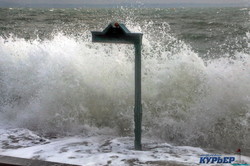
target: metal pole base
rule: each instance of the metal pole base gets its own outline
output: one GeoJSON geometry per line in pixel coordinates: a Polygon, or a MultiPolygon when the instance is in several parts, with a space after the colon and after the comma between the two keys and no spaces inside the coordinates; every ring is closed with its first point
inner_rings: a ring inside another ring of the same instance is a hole
{"type": "Polygon", "coordinates": [[[134,117],[135,127],[134,131],[135,135],[135,139],[134,144],[135,150],[142,150],[141,139],[141,129],[142,115],[142,111],[141,104],[139,107],[135,107],[134,112],[134,117]]]}

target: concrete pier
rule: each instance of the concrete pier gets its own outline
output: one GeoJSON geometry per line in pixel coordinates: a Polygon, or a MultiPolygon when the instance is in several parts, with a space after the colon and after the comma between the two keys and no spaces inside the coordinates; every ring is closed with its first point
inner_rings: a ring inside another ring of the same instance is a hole
{"type": "Polygon", "coordinates": [[[17,158],[17,157],[4,156],[0,155],[0,166],[78,166],[76,165],[68,164],[52,162],[38,160],[30,159],[17,158]]]}

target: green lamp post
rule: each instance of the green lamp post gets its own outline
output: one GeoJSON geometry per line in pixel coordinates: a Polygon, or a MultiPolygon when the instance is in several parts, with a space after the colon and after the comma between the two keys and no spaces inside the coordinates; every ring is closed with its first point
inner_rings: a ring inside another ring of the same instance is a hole
{"type": "Polygon", "coordinates": [[[111,43],[113,43],[134,44],[135,50],[135,98],[134,117],[135,127],[134,131],[135,135],[135,139],[134,146],[136,150],[140,150],[142,149],[141,142],[141,128],[142,116],[141,95],[141,53],[142,37],[143,33],[132,33],[126,28],[124,24],[114,23],[110,23],[102,32],[92,31],[92,42],[111,43]]]}

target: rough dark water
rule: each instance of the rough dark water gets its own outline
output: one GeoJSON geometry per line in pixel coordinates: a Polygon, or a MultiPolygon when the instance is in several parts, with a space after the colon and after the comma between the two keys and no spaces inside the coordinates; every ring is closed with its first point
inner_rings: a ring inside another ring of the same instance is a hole
{"type": "Polygon", "coordinates": [[[1,123],[3,127],[14,126],[25,127],[48,135],[53,134],[97,133],[101,130],[124,136],[133,134],[133,53],[133,46],[124,45],[92,44],[90,30],[102,30],[110,21],[121,21],[132,31],[144,33],[143,40],[143,74],[142,78],[143,90],[143,130],[144,136],[156,137],[180,145],[189,145],[229,151],[233,151],[239,147],[249,154],[250,136],[250,48],[249,43],[250,37],[249,8],[194,8],[162,9],[120,9],[0,9],[0,101],[1,123]]]}
{"type": "Polygon", "coordinates": [[[53,32],[61,31],[67,34],[80,35],[87,30],[104,28],[110,21],[122,21],[120,22],[132,21],[140,25],[144,25],[149,22],[153,23],[156,27],[160,27],[162,23],[168,23],[171,28],[169,33],[173,33],[178,39],[182,40],[191,45],[193,49],[202,55],[211,53],[212,54],[216,53],[219,54],[227,52],[232,54],[236,51],[241,51],[248,48],[246,36],[246,32],[250,32],[249,23],[249,8],[185,8],[153,9],[31,9],[22,8],[18,9],[0,9],[0,35],[5,36],[10,34],[27,39],[33,39],[37,37],[44,39],[53,35],[53,32]]]}

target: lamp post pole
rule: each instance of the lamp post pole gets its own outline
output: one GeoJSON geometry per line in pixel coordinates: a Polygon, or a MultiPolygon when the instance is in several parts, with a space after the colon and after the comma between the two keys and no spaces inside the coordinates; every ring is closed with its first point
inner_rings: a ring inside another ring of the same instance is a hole
{"type": "Polygon", "coordinates": [[[143,33],[132,33],[126,28],[124,24],[114,23],[110,23],[102,32],[92,31],[92,40],[93,42],[112,43],[134,44],[135,52],[135,99],[134,116],[135,130],[134,128],[135,137],[134,146],[136,150],[142,150],[141,141],[141,129],[142,115],[141,94],[141,53],[142,37],[143,33]]]}
{"type": "Polygon", "coordinates": [[[134,128],[135,137],[135,141],[134,145],[136,150],[140,150],[142,149],[141,144],[141,131],[142,113],[141,96],[141,41],[139,41],[134,44],[135,50],[135,101],[134,116],[135,130],[134,128]]]}

